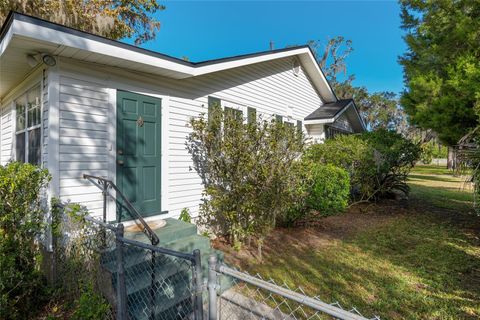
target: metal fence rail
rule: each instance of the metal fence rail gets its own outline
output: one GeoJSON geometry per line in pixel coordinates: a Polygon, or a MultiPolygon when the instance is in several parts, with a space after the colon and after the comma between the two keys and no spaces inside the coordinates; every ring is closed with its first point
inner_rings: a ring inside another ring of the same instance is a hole
{"type": "MultiPolygon", "coordinates": [[[[209,320],[244,319],[324,319],[330,318],[349,320],[368,320],[354,308],[348,311],[342,308],[339,303],[328,304],[315,297],[309,297],[300,289],[292,290],[285,285],[281,286],[272,281],[266,281],[257,276],[253,276],[243,272],[238,271],[218,262],[215,256],[210,256],[209,261],[208,285],[209,297],[209,320]]],[[[376,316],[369,319],[381,319],[376,316]]]]}

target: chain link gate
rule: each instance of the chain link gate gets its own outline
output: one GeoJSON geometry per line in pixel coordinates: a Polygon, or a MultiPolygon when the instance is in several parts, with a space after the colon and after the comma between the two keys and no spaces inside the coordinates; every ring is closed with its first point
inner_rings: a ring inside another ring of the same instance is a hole
{"type": "Polygon", "coordinates": [[[95,293],[105,298],[110,306],[106,319],[132,320],[155,319],[163,320],[184,319],[203,319],[203,304],[202,300],[203,280],[199,250],[195,250],[191,253],[184,253],[132,240],[124,237],[124,224],[112,225],[88,216],[78,216],[63,214],[58,217],[62,221],[56,221],[58,229],[54,238],[54,246],[52,263],[54,280],[67,296],[76,297],[80,294],[83,284],[90,283],[95,293]]]}

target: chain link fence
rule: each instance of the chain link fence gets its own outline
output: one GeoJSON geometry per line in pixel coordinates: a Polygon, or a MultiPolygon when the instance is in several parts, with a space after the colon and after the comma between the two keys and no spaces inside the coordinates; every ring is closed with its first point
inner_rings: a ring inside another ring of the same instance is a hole
{"type": "Polygon", "coordinates": [[[291,289],[284,283],[280,285],[271,279],[265,280],[258,275],[254,276],[228,267],[222,263],[218,263],[215,256],[211,256],[209,260],[208,288],[209,294],[209,320],[235,320],[246,319],[250,320],[271,319],[293,320],[300,319],[335,319],[356,320],[381,319],[378,317],[366,318],[355,308],[348,310],[343,308],[338,302],[331,304],[326,303],[317,297],[309,297],[301,288],[291,289]]]}
{"type": "Polygon", "coordinates": [[[272,279],[267,280],[238,271],[218,262],[215,255],[210,256],[208,263],[208,277],[203,276],[199,250],[195,250],[191,253],[183,253],[125,238],[122,224],[111,225],[87,216],[78,216],[70,214],[60,214],[54,224],[54,247],[51,264],[55,282],[68,300],[72,301],[78,298],[87,287],[91,290],[88,294],[93,294],[103,299],[105,307],[101,317],[105,319],[171,320],[176,319],[216,320],[265,319],[341,319],[356,320],[379,319],[379,317],[366,318],[355,308],[347,310],[338,303],[328,304],[316,297],[310,297],[300,289],[293,289],[284,284],[277,284],[272,279]]]}
{"type": "Polygon", "coordinates": [[[52,280],[66,301],[77,301],[87,287],[90,291],[86,294],[97,296],[102,299],[105,307],[101,317],[105,319],[173,319],[201,319],[203,312],[202,291],[203,287],[201,269],[200,253],[197,249],[191,253],[183,253],[124,238],[123,224],[111,225],[88,216],[64,213],[70,209],[60,206],[61,213],[55,215],[54,224],[53,250],[50,263],[52,280]]]}
{"type": "MultiPolygon", "coordinates": [[[[115,230],[112,226],[98,222],[90,217],[83,219],[74,215],[64,214],[65,207],[56,205],[52,223],[53,244],[53,250],[47,261],[50,268],[48,276],[57,289],[56,293],[66,301],[78,301],[83,294],[94,295],[101,301],[104,319],[116,319],[116,313],[114,308],[116,301],[114,290],[108,280],[110,276],[102,266],[106,262],[104,252],[115,249],[115,230]]],[[[115,264],[115,260],[113,259],[107,263],[115,264]]]]}

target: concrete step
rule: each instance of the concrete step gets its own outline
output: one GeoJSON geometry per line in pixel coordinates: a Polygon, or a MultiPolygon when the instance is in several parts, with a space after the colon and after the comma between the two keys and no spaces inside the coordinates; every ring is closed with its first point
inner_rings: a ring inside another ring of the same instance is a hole
{"type": "MultiPolygon", "coordinates": [[[[190,236],[197,234],[197,229],[196,225],[171,218],[167,218],[165,226],[161,228],[153,230],[158,237],[160,241],[159,246],[164,246],[164,244],[168,243],[190,236]]],[[[126,238],[146,243],[150,243],[147,237],[143,232],[139,231],[140,232],[126,232],[125,235],[126,238]]]]}
{"type": "Polygon", "coordinates": [[[152,319],[157,320],[171,320],[190,319],[193,312],[193,305],[192,298],[190,294],[186,294],[183,298],[178,300],[181,302],[173,301],[175,300],[162,301],[162,304],[154,306],[136,303],[136,304],[129,305],[129,319],[140,320],[148,320],[152,319]],[[151,316],[153,312],[153,317],[151,316]]]}
{"type": "Polygon", "coordinates": [[[183,272],[180,272],[162,281],[155,282],[153,286],[148,286],[129,294],[127,298],[130,306],[137,304],[139,304],[150,308],[152,299],[154,299],[156,311],[160,312],[165,310],[172,306],[181,302],[187,298],[191,298],[193,293],[190,286],[190,279],[187,273],[183,272]]]}
{"type": "MultiPolygon", "coordinates": [[[[177,279],[179,275],[186,279],[191,279],[191,271],[187,265],[180,265],[175,262],[168,262],[166,263],[162,261],[158,262],[157,261],[155,266],[143,264],[129,269],[125,274],[127,291],[127,295],[133,294],[146,288],[155,287],[161,287],[162,283],[173,281],[170,279],[177,279]]],[[[116,275],[112,279],[112,283],[115,288],[117,280],[116,275]]]]}
{"type": "MultiPolygon", "coordinates": [[[[185,319],[192,311],[192,294],[191,290],[192,272],[190,262],[168,255],[156,253],[154,264],[151,258],[151,251],[131,245],[126,245],[124,250],[126,282],[129,313],[132,319],[148,319],[153,311],[154,319],[185,319]],[[154,307],[150,301],[152,292],[155,299],[154,307]]],[[[200,250],[203,276],[207,277],[208,267],[208,259],[211,254],[216,254],[219,261],[223,261],[223,253],[211,248],[210,239],[197,234],[197,229],[195,225],[174,219],[166,219],[168,225],[154,231],[160,237],[160,244],[157,246],[184,253],[191,253],[196,249],[200,250]]],[[[113,247],[102,254],[103,267],[108,270],[112,277],[111,282],[114,290],[117,286],[117,278],[116,251],[113,247]]],[[[148,238],[141,232],[126,232],[124,237],[149,244],[148,238]]]]}

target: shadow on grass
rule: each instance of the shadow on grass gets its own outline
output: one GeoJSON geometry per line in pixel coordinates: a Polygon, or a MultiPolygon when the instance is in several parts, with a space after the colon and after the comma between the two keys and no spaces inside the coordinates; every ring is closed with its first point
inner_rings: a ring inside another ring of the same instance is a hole
{"type": "Polygon", "coordinates": [[[410,181],[409,185],[411,189],[410,194],[411,199],[419,202],[423,204],[442,209],[447,209],[465,212],[473,210],[473,194],[469,191],[464,191],[457,188],[439,187],[434,188],[427,186],[416,184],[410,181]]]}
{"type": "Polygon", "coordinates": [[[480,254],[477,240],[468,237],[451,225],[444,225],[437,216],[412,215],[396,218],[389,224],[367,230],[346,241],[334,239],[326,246],[312,247],[311,240],[278,238],[265,248],[265,258],[262,264],[251,265],[249,269],[285,282],[292,287],[300,286],[310,294],[319,296],[326,302],[338,301],[346,307],[356,307],[368,316],[376,314],[385,319],[473,319],[480,316],[480,254]]]}
{"type": "Polygon", "coordinates": [[[409,179],[414,179],[430,181],[450,182],[458,183],[460,181],[456,180],[453,176],[450,178],[444,176],[446,175],[440,176],[431,175],[417,174],[410,174],[409,177],[409,179]]]}

